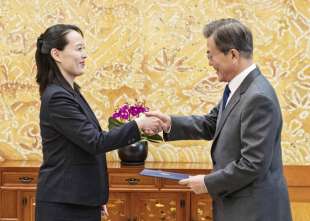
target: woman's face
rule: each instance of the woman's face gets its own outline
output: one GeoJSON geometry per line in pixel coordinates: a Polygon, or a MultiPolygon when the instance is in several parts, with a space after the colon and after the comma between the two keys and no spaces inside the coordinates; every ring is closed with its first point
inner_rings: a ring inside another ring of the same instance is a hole
{"type": "Polygon", "coordinates": [[[87,57],[85,50],[85,45],[84,40],[80,33],[77,32],[73,30],[66,35],[66,38],[68,43],[62,51],[58,50],[58,54],[57,59],[55,59],[58,66],[61,72],[67,80],[74,80],[74,78],[83,74],[85,65],[85,61],[87,57]]]}

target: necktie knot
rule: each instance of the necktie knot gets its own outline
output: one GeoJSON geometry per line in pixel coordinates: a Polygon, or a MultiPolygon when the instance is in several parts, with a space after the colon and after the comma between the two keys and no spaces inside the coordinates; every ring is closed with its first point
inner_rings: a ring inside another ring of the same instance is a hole
{"type": "Polygon", "coordinates": [[[230,90],[228,85],[228,83],[225,87],[223,95],[222,110],[223,111],[224,110],[229,96],[231,91],[230,90]]]}

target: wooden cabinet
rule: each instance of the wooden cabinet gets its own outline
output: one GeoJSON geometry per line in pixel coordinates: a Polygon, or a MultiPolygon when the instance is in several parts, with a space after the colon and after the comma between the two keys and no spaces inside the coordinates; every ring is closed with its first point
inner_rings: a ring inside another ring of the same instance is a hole
{"type": "MultiPolygon", "coordinates": [[[[122,166],[117,162],[110,162],[108,165],[109,170],[110,192],[110,198],[108,206],[109,217],[102,217],[102,221],[156,221],[160,220],[179,221],[205,221],[212,220],[212,204],[211,199],[208,194],[197,195],[191,192],[186,187],[179,185],[176,181],[151,177],[140,176],[139,173],[143,168],[160,169],[170,171],[181,172],[189,174],[202,174],[210,172],[209,165],[204,164],[146,163],[144,167],[130,167],[122,166]]],[[[34,221],[35,213],[35,194],[38,169],[40,162],[34,162],[8,161],[0,164],[0,221],[34,221]]],[[[294,221],[308,221],[310,216],[310,181],[307,176],[310,172],[310,167],[304,166],[285,166],[285,175],[287,179],[293,213],[294,221]]]]}
{"type": "Polygon", "coordinates": [[[212,203],[211,198],[206,195],[207,194],[196,195],[192,193],[191,196],[191,220],[196,221],[211,221],[212,219],[212,206],[209,206],[213,204],[212,203]]]}
{"type": "Polygon", "coordinates": [[[129,193],[122,193],[116,192],[114,193],[110,193],[109,203],[108,204],[108,208],[109,216],[107,217],[102,217],[102,221],[115,221],[113,220],[122,221],[128,221],[130,220],[131,212],[131,204],[132,206],[131,199],[131,194],[129,193]]]}
{"type": "MultiPolygon", "coordinates": [[[[109,217],[103,217],[102,220],[141,221],[156,221],[160,220],[183,221],[190,220],[191,214],[191,193],[188,188],[180,185],[175,181],[152,177],[140,176],[139,173],[143,168],[161,169],[169,171],[181,172],[190,174],[207,173],[209,170],[206,165],[201,165],[200,169],[194,169],[188,164],[172,164],[148,163],[143,167],[123,167],[118,164],[109,163],[109,170],[110,192],[110,198],[108,206],[109,212],[109,217]]],[[[204,197],[208,197],[207,193],[204,197]]],[[[211,205],[209,202],[209,208],[211,205]]]]}
{"type": "Polygon", "coordinates": [[[0,221],[34,221],[35,203],[35,192],[37,179],[38,167],[38,163],[30,164],[32,163],[13,162],[15,163],[2,164],[0,168],[0,221]]]}
{"type": "Polygon", "coordinates": [[[160,187],[159,186],[158,180],[152,177],[140,176],[138,171],[134,172],[128,171],[130,172],[125,173],[117,172],[111,172],[110,170],[109,176],[110,188],[113,189],[127,189],[125,190],[135,189],[144,190],[142,189],[156,190],[160,187]]]}
{"type": "MultiPolygon", "coordinates": [[[[191,201],[192,195],[188,188],[180,185],[175,181],[166,180],[152,177],[140,176],[139,173],[144,167],[155,169],[160,169],[191,174],[206,173],[209,171],[209,165],[203,164],[197,169],[188,164],[174,164],[148,163],[143,167],[130,167],[122,166],[117,162],[112,162],[108,164],[109,174],[110,197],[108,207],[109,217],[102,217],[102,221],[156,221],[160,220],[183,221],[191,219],[191,201]]],[[[0,189],[0,221],[34,221],[35,213],[35,194],[39,163],[28,161],[24,162],[12,161],[7,161],[0,165],[1,184],[0,189]]],[[[210,199],[205,207],[210,207],[210,199]]]]}
{"type": "Polygon", "coordinates": [[[186,194],[182,193],[138,193],[133,197],[135,203],[139,202],[139,206],[134,206],[132,211],[133,217],[132,215],[132,220],[141,221],[150,221],[167,220],[176,221],[181,220],[185,220],[186,212],[185,210],[186,206],[186,194]]]}
{"type": "Polygon", "coordinates": [[[1,193],[0,220],[3,221],[34,221],[35,207],[35,190],[24,190],[20,189],[16,190],[10,189],[11,190],[3,189],[0,191],[1,193]]]}
{"type": "Polygon", "coordinates": [[[112,191],[108,206],[109,217],[102,217],[102,221],[156,221],[160,220],[179,221],[186,220],[186,202],[190,203],[186,198],[187,194],[183,193],[176,193],[154,192],[114,193],[112,191]]]}
{"type": "Polygon", "coordinates": [[[27,221],[35,221],[35,191],[21,191],[21,207],[22,205],[21,212],[21,217],[24,218],[20,220],[27,221]]]}
{"type": "Polygon", "coordinates": [[[11,190],[5,189],[1,189],[0,194],[0,219],[1,221],[8,220],[18,220],[18,207],[22,206],[16,202],[20,202],[20,200],[18,200],[18,191],[13,189],[11,190]]]}

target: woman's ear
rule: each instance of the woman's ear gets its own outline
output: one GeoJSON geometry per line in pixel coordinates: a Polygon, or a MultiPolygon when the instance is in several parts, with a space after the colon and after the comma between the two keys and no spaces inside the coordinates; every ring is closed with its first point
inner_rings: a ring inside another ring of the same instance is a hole
{"type": "Polygon", "coordinates": [[[61,63],[61,59],[60,52],[58,49],[54,48],[52,48],[50,52],[51,57],[57,62],[61,63]]]}

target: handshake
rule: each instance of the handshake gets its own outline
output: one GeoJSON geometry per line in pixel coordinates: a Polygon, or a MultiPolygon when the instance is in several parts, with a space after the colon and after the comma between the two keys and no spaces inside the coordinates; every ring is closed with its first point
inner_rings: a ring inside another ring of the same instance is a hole
{"type": "Polygon", "coordinates": [[[138,126],[140,131],[141,131],[145,134],[151,136],[157,134],[162,131],[166,133],[170,132],[171,126],[171,117],[158,111],[154,112],[145,112],[144,114],[137,118],[135,120],[138,126]]]}
{"type": "MultiPolygon", "coordinates": [[[[140,130],[141,131],[146,134],[151,136],[163,131],[166,133],[169,133],[171,129],[171,118],[170,116],[157,111],[158,112],[145,112],[145,115],[140,116],[140,117],[135,119],[138,126],[140,130]]],[[[197,194],[205,193],[209,192],[206,186],[204,181],[205,175],[198,175],[194,176],[190,176],[189,178],[180,180],[178,184],[185,185],[191,189],[191,190],[197,194]]]]}

